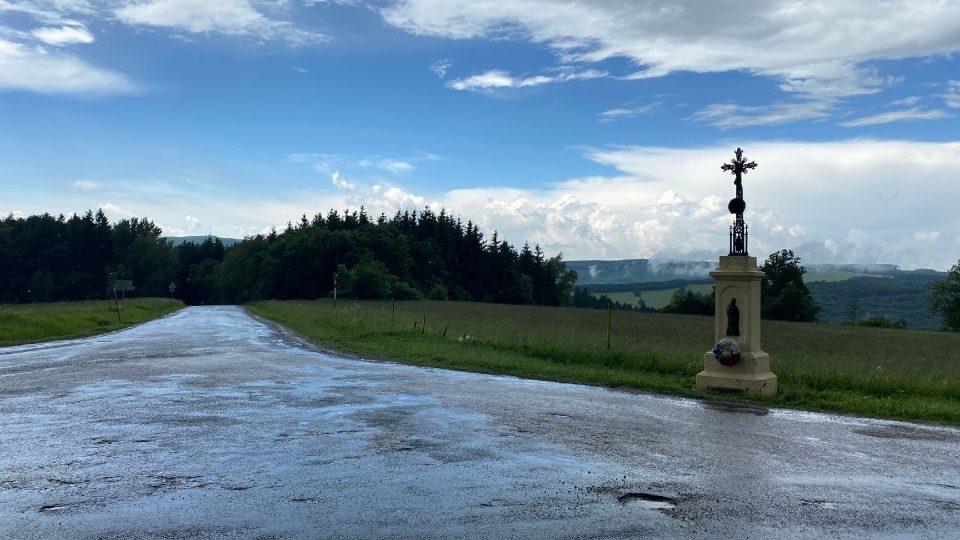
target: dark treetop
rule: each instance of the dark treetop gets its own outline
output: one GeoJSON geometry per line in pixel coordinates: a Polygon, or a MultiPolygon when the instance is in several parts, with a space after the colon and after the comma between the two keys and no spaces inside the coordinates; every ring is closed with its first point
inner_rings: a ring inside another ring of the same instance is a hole
{"type": "Polygon", "coordinates": [[[746,204],[743,198],[742,177],[749,170],[757,167],[756,162],[747,162],[743,155],[742,149],[737,148],[735,152],[735,158],[721,166],[721,170],[732,172],[735,176],[736,195],[728,205],[728,209],[731,213],[736,215],[735,223],[730,227],[730,250],[729,255],[748,255],[747,246],[747,229],[743,217],[746,204]]]}

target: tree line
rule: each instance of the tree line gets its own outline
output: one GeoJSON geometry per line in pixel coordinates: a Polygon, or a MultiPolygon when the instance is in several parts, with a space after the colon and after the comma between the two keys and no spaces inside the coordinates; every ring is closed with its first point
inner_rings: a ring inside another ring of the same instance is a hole
{"type": "Polygon", "coordinates": [[[108,273],[117,273],[121,279],[134,279],[140,296],[166,296],[168,285],[178,270],[177,252],[161,236],[161,229],[147,219],[124,219],[112,225],[101,209],[95,214],[89,210],[84,216],[56,217],[46,214],[24,218],[8,216],[0,221],[0,302],[17,303],[99,299],[107,296],[108,273]]]}
{"type": "MultiPolygon", "coordinates": [[[[101,299],[110,295],[108,275],[134,282],[137,296],[172,296],[190,304],[239,303],[263,299],[310,299],[330,296],[336,286],[340,295],[355,298],[438,299],[523,304],[557,305],[647,311],[654,308],[617,302],[574,287],[577,273],[566,268],[561,256],[547,258],[538,246],[523,245],[519,250],[494,233],[488,240],[471,220],[465,223],[443,211],[398,212],[391,218],[382,215],[373,221],[362,208],[358,211],[319,213],[309,220],[306,215],[283,231],[249,237],[228,249],[218,238],[175,245],[163,238],[161,229],[147,218],[123,219],[112,224],[101,210],[68,217],[45,214],[23,218],[10,215],[0,220],[0,303],[17,303],[101,299]]],[[[816,321],[821,310],[803,281],[805,269],[791,250],[774,252],[763,262],[762,314],[765,319],[816,321]]],[[[943,280],[931,285],[930,309],[942,315],[945,328],[960,331],[960,260],[943,280]]],[[[713,314],[713,296],[680,288],[662,312],[713,314]]]]}
{"type": "Polygon", "coordinates": [[[112,225],[102,211],[67,217],[46,214],[24,218],[9,216],[0,221],[0,260],[7,261],[0,269],[0,302],[31,302],[106,298],[109,273],[133,281],[139,296],[174,296],[190,304],[239,303],[263,299],[309,299],[330,296],[336,283],[340,295],[358,298],[443,299],[523,304],[569,305],[577,273],[567,270],[561,256],[546,257],[539,246],[524,245],[518,250],[494,232],[488,240],[472,221],[465,223],[443,211],[398,212],[392,219],[382,215],[373,221],[362,208],[358,211],[319,213],[309,220],[306,215],[283,231],[249,237],[229,249],[217,238],[174,246],[162,237],[160,228],[146,218],[123,219],[112,225]]]}

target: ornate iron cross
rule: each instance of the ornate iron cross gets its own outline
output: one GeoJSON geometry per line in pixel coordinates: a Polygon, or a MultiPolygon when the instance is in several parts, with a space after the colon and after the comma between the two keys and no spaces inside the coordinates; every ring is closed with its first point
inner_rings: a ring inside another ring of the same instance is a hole
{"type": "Polygon", "coordinates": [[[743,199],[742,186],[742,175],[749,171],[748,170],[757,168],[757,162],[747,162],[743,155],[742,149],[738,147],[735,152],[735,158],[728,163],[722,164],[721,169],[725,171],[729,171],[735,175],[736,198],[743,199]]]}
{"type": "Polygon", "coordinates": [[[730,256],[748,256],[747,246],[748,240],[748,231],[742,215],[747,205],[743,198],[742,175],[758,166],[756,162],[747,162],[743,155],[742,149],[737,148],[735,152],[735,158],[729,162],[722,165],[721,170],[730,172],[736,176],[734,182],[736,189],[736,196],[728,205],[729,212],[736,215],[736,219],[730,230],[730,256]]]}

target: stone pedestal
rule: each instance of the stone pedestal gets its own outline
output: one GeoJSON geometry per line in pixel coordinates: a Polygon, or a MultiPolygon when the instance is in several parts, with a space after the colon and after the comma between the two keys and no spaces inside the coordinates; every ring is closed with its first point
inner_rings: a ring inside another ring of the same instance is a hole
{"type": "Polygon", "coordinates": [[[770,370],[770,356],[761,350],[761,281],[764,273],[758,269],[755,256],[721,256],[718,269],[710,273],[716,282],[714,335],[715,342],[725,338],[736,339],[741,351],[741,359],[736,365],[728,366],[718,362],[712,350],[704,354],[704,369],[696,377],[697,389],[716,388],[740,390],[750,394],[773,395],[777,394],[777,378],[770,370]],[[739,335],[725,335],[728,328],[728,307],[734,298],[739,312],[739,335]]]}

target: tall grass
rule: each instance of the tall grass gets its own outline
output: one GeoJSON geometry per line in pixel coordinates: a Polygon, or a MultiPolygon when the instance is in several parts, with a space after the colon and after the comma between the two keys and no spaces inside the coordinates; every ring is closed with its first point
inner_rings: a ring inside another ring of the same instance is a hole
{"type": "MultiPolygon", "coordinates": [[[[607,313],[602,310],[448,302],[397,302],[395,315],[391,301],[340,301],[337,313],[329,300],[257,302],[248,306],[254,313],[279,322],[326,347],[364,355],[416,364],[561,381],[643,389],[689,396],[705,395],[694,388],[694,377],[703,367],[702,356],[713,344],[711,317],[640,313],[614,312],[611,351],[606,350],[607,313]]],[[[763,323],[763,349],[772,355],[772,369],[778,376],[780,391],[776,397],[743,397],[775,405],[805,409],[854,413],[878,417],[936,421],[960,425],[960,334],[767,321],[763,323]]]]}
{"type": "Polygon", "coordinates": [[[66,338],[81,337],[115,330],[160,317],[183,307],[183,303],[178,300],[159,298],[137,298],[125,300],[121,314],[122,322],[118,322],[116,307],[113,301],[92,301],[25,304],[0,304],[0,346],[5,346],[66,338]]]}

